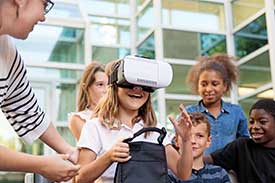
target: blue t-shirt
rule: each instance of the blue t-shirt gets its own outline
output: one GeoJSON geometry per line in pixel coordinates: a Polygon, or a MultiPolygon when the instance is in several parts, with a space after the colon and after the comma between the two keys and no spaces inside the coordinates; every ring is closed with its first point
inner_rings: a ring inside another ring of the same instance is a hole
{"type": "Polygon", "coordinates": [[[230,183],[230,180],[226,170],[225,170],[219,166],[217,166],[209,164],[205,164],[205,165],[202,169],[198,170],[192,170],[192,174],[189,180],[187,181],[181,181],[170,172],[169,173],[168,175],[171,182],[172,183],[230,183]]]}
{"type": "Polygon", "coordinates": [[[241,107],[238,105],[225,102],[222,99],[222,105],[220,113],[216,119],[210,112],[209,113],[207,108],[203,106],[202,99],[198,104],[194,105],[187,106],[186,108],[187,112],[200,112],[204,113],[207,117],[211,125],[211,129],[210,133],[212,137],[212,140],[211,145],[208,149],[204,150],[206,155],[211,153],[218,149],[223,148],[223,147],[237,138],[242,137],[249,137],[248,124],[247,120],[241,107]]]}

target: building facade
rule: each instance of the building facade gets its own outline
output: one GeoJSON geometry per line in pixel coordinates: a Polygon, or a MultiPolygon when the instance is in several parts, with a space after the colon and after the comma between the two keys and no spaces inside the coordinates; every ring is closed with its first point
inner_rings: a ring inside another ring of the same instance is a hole
{"type": "MultiPolygon", "coordinates": [[[[22,56],[28,69],[28,76],[41,105],[62,134],[71,144],[76,144],[68,129],[67,120],[68,113],[76,110],[76,98],[78,87],[78,81],[85,66],[92,61],[97,61],[104,63],[132,54],[136,54],[159,60],[164,60],[172,65],[174,75],[172,83],[168,88],[157,90],[153,95],[152,99],[159,121],[171,130],[172,126],[167,118],[169,114],[177,115],[179,103],[186,105],[195,103],[201,98],[192,93],[185,81],[188,70],[196,61],[196,56],[207,55],[212,55],[216,53],[227,53],[238,58],[237,64],[240,70],[240,81],[224,99],[233,103],[239,103],[247,114],[252,103],[261,98],[274,98],[275,84],[275,25],[274,6],[275,0],[55,0],[55,5],[52,11],[47,14],[47,20],[36,27],[27,40],[14,40],[22,56]]],[[[18,146],[13,148],[36,154],[42,154],[49,153],[49,149],[38,142],[31,146],[24,145],[13,138],[6,139],[1,137],[2,141],[8,144],[19,142],[18,146]]],[[[4,172],[0,177],[0,182],[8,182],[4,172]]]]}

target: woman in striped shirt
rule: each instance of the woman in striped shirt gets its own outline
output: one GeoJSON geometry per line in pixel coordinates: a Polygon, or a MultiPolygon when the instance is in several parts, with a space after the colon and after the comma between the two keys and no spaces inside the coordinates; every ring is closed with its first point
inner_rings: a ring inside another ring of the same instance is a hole
{"type": "Polygon", "coordinates": [[[29,82],[26,76],[26,69],[22,60],[14,45],[11,42],[10,36],[21,39],[26,39],[28,35],[33,29],[34,25],[45,20],[45,15],[53,7],[54,3],[49,0],[1,0],[0,3],[0,105],[2,111],[13,128],[22,139],[27,143],[31,143],[38,138],[63,155],[40,156],[30,155],[13,151],[3,146],[0,146],[0,171],[12,171],[33,172],[38,173],[51,180],[56,181],[65,181],[70,179],[78,173],[79,166],[64,161],[69,160],[76,163],[78,156],[78,151],[63,140],[51,122],[47,120],[44,113],[39,106],[29,82]]]}

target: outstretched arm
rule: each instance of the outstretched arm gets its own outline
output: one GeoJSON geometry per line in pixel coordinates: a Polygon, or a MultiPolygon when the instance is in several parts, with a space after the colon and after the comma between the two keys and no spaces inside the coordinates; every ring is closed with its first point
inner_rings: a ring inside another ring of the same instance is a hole
{"type": "Polygon", "coordinates": [[[40,137],[41,140],[52,148],[59,153],[64,154],[68,154],[69,156],[69,160],[74,163],[76,163],[78,159],[78,155],[79,153],[77,149],[73,147],[64,140],[58,132],[56,128],[54,127],[52,123],[51,122],[49,126],[47,129],[40,137]]]}
{"type": "Polygon", "coordinates": [[[0,146],[0,171],[10,171],[27,172],[38,173],[42,175],[46,178],[52,181],[57,181],[57,182],[69,180],[76,175],[80,167],[81,166],[76,166],[70,163],[65,161],[69,156],[63,155],[40,156],[31,155],[19,152],[13,151],[3,146],[0,146]]]}
{"type": "Polygon", "coordinates": [[[181,113],[178,119],[176,120],[171,116],[169,116],[169,118],[182,141],[180,148],[182,152],[180,155],[173,149],[171,145],[166,147],[166,152],[168,156],[167,159],[169,168],[174,172],[176,176],[182,180],[188,180],[191,175],[192,171],[193,158],[192,154],[191,133],[192,123],[190,118],[183,105],[180,105],[179,108],[181,112],[181,113]]]}

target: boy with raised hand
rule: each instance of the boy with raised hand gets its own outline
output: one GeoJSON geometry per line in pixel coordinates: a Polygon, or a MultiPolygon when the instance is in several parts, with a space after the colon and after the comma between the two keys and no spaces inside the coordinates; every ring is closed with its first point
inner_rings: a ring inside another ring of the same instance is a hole
{"type": "MultiPolygon", "coordinates": [[[[169,174],[169,177],[172,183],[202,182],[207,183],[230,183],[230,180],[228,176],[226,171],[222,168],[218,166],[215,166],[210,164],[204,163],[203,158],[204,151],[209,147],[211,143],[210,128],[210,124],[207,118],[202,113],[198,112],[194,112],[189,114],[192,122],[192,128],[191,132],[192,136],[191,138],[192,148],[193,159],[192,174],[188,181],[181,181],[172,174],[169,174]]],[[[175,141],[175,145],[179,147],[182,142],[176,133],[175,141]]],[[[179,149],[179,153],[182,153],[180,148],[179,149]]]]}
{"type": "Polygon", "coordinates": [[[251,108],[249,114],[249,123],[248,127],[252,138],[241,138],[234,141],[223,148],[212,153],[208,156],[204,158],[207,162],[216,164],[228,170],[232,170],[236,173],[238,181],[241,183],[268,183],[275,182],[275,114],[275,101],[272,99],[261,99],[254,104],[251,108]]]}

